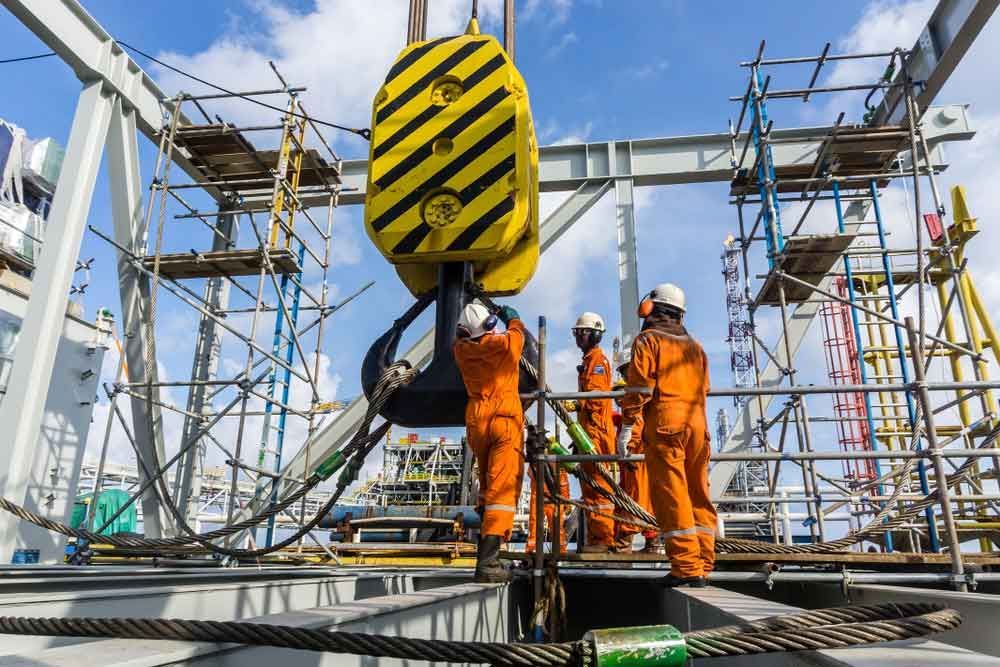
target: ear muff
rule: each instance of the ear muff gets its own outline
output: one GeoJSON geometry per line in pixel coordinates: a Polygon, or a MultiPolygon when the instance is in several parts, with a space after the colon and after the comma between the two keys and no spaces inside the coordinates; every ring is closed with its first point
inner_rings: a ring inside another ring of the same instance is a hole
{"type": "Polygon", "coordinates": [[[648,317],[652,314],[654,307],[654,302],[649,298],[645,298],[639,305],[637,310],[637,314],[639,317],[644,319],[648,317]]]}
{"type": "Polygon", "coordinates": [[[491,331],[495,329],[498,322],[498,318],[496,314],[491,314],[485,319],[483,323],[483,327],[484,331],[491,331]]]}
{"type": "Polygon", "coordinates": [[[603,331],[593,330],[592,329],[591,334],[592,345],[596,346],[601,342],[603,335],[603,331]]]}

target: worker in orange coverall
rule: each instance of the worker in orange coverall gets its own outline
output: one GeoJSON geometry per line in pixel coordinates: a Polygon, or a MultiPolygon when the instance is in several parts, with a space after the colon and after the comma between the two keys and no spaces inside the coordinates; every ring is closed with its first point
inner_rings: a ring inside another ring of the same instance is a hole
{"type": "MultiPolygon", "coordinates": [[[[565,516],[557,516],[556,505],[553,501],[545,501],[543,508],[546,530],[550,540],[554,539],[555,531],[558,526],[559,536],[560,553],[566,553],[567,537],[565,527],[565,516]]],[[[535,526],[536,501],[532,467],[528,466],[529,477],[531,481],[531,493],[528,525],[529,529],[526,547],[526,551],[534,552],[536,543],[535,526]]],[[[569,498],[570,492],[568,472],[560,466],[559,477],[559,493],[562,497],[569,498]]],[[[562,505],[563,514],[572,506],[562,505]]]]}
{"type": "MultiPolygon", "coordinates": [[[[605,329],[603,319],[596,313],[585,312],[578,319],[572,330],[577,346],[583,353],[582,364],[578,366],[578,391],[611,391],[611,365],[599,345],[605,329]]],[[[610,399],[588,399],[567,403],[567,409],[579,411],[579,423],[593,443],[598,454],[609,455],[614,454],[615,442],[615,429],[612,417],[612,407],[610,399]]],[[[615,543],[615,524],[614,519],[589,511],[587,521],[588,540],[582,551],[592,553],[605,553],[613,550],[615,543]]],[[[583,484],[582,489],[583,499],[589,506],[606,515],[614,513],[614,505],[589,485],[583,484]]],[[[595,463],[583,463],[584,468],[602,487],[610,490],[609,485],[598,476],[595,463]]]]}
{"type": "Polygon", "coordinates": [[[664,583],[669,586],[705,586],[715,560],[716,511],[709,496],[708,469],[711,447],[706,415],[706,403],[709,381],[707,358],[700,344],[691,337],[682,324],[685,313],[684,291],[674,285],[665,282],[653,289],[640,305],[639,314],[644,320],[642,332],[634,339],[627,379],[629,388],[643,388],[650,393],[633,392],[626,394],[623,403],[623,425],[617,441],[627,446],[641,417],[651,500],[671,563],[671,571],[664,583]]]}
{"type": "Polygon", "coordinates": [[[501,541],[509,540],[522,483],[524,463],[524,415],[518,391],[519,365],[525,338],[525,329],[515,309],[505,306],[495,315],[480,303],[470,303],[463,308],[457,327],[457,338],[453,346],[453,353],[469,397],[465,415],[468,442],[478,464],[479,476],[479,511],[482,518],[474,581],[491,583],[510,581],[511,575],[499,560],[501,541]],[[506,325],[506,332],[494,332],[498,319],[506,325]]]}
{"type": "MultiPolygon", "coordinates": [[[[647,512],[653,513],[649,492],[647,469],[644,462],[624,462],[620,462],[620,487],[647,512]]],[[[633,536],[641,531],[646,542],[644,550],[650,552],[654,551],[658,531],[648,529],[644,530],[631,523],[615,522],[616,550],[620,552],[631,552],[633,536]]],[[[641,415],[639,415],[632,431],[631,438],[624,451],[618,451],[618,455],[639,455],[644,453],[642,438],[641,415]]],[[[615,411],[612,416],[617,432],[621,432],[622,413],[615,411]]],[[[627,384],[624,380],[619,380],[613,387],[616,391],[625,388],[627,384]]],[[[627,363],[619,370],[624,375],[627,371],[627,363]]],[[[616,398],[615,403],[621,408],[622,398],[616,398]]]]}

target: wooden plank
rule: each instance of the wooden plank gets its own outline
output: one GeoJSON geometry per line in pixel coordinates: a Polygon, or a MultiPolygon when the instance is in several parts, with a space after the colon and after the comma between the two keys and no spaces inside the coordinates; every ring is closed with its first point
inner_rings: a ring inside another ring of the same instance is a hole
{"type": "MultiPolygon", "coordinates": [[[[274,180],[269,170],[276,168],[279,158],[279,150],[258,150],[240,132],[221,125],[189,126],[178,134],[175,140],[177,144],[186,148],[191,155],[191,162],[210,179],[214,178],[266,180],[274,180]]],[[[307,149],[308,155],[303,159],[299,185],[304,187],[340,183],[339,172],[335,165],[329,164],[316,149],[307,149]]],[[[244,188],[240,185],[235,191],[242,192],[244,188]]]]}
{"type": "MultiPolygon", "coordinates": [[[[208,252],[197,254],[190,253],[162,254],[160,258],[159,270],[161,275],[175,279],[187,279],[216,277],[224,275],[235,276],[258,275],[264,261],[258,248],[243,250],[208,252]]],[[[269,255],[276,274],[292,274],[302,272],[291,250],[282,248],[269,250],[269,255]]],[[[144,267],[153,271],[156,256],[148,256],[143,259],[144,267]]]]}
{"type": "MultiPolygon", "coordinates": [[[[774,172],[777,180],[776,189],[780,193],[801,192],[804,188],[803,184],[786,184],[784,180],[809,178],[816,174],[826,174],[833,164],[832,174],[839,177],[846,177],[882,173],[889,169],[899,153],[908,147],[908,131],[895,126],[879,128],[838,128],[836,134],[828,138],[823,150],[818,152],[812,163],[780,166],[774,172]]],[[[743,170],[731,182],[730,196],[753,194],[759,191],[756,174],[743,170]]],[[[830,190],[833,186],[818,181],[811,185],[812,189],[830,190]]],[[[889,183],[889,178],[878,178],[878,187],[884,187],[889,183]]]]}
{"type": "MultiPolygon", "coordinates": [[[[855,234],[825,234],[821,235],[798,236],[787,238],[779,264],[782,271],[808,283],[816,285],[842,260],[844,252],[855,238],[855,234]]],[[[756,305],[777,305],[779,301],[779,291],[778,280],[771,272],[754,301],[756,305]]],[[[797,303],[807,300],[813,294],[813,290],[801,285],[785,282],[785,294],[787,303],[797,303]]]]}

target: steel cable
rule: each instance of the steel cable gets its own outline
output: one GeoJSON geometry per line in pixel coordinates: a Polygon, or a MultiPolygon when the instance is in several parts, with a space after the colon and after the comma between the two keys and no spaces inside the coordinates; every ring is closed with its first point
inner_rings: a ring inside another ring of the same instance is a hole
{"type": "MultiPolygon", "coordinates": [[[[533,644],[432,640],[254,623],[167,619],[0,617],[0,634],[195,641],[230,643],[436,662],[462,662],[524,667],[590,666],[594,664],[593,644],[586,639],[567,643],[533,644]]],[[[962,619],[958,612],[933,603],[886,603],[809,611],[683,634],[689,658],[701,658],[837,648],[920,637],[957,628],[962,619]]]]}
{"type": "MultiPolygon", "coordinates": [[[[329,512],[355,477],[367,455],[388,431],[390,425],[387,421],[373,433],[369,433],[371,423],[396,389],[412,381],[418,371],[411,368],[408,362],[401,361],[388,367],[376,385],[364,419],[355,435],[346,447],[341,451],[345,457],[351,457],[347,467],[351,474],[340,477],[335,491],[310,520],[301,526],[290,536],[268,547],[245,549],[217,545],[196,533],[187,523],[171,498],[162,477],[158,479],[164,501],[178,525],[189,537],[176,539],[192,540],[214,553],[235,558],[254,558],[277,551],[295,542],[314,528],[329,512]]],[[[234,534],[243,530],[237,523],[216,531],[215,539],[234,534]]],[[[284,500],[285,508],[306,494],[300,489],[296,497],[284,500]]],[[[314,474],[308,481],[318,483],[322,479],[314,474]]],[[[274,514],[281,510],[270,509],[269,513],[274,514]]]]}
{"type": "MultiPolygon", "coordinates": [[[[5,498],[0,497],[0,507],[21,519],[51,531],[96,543],[121,547],[147,548],[179,547],[197,543],[217,553],[244,558],[254,557],[275,551],[295,541],[314,528],[338,500],[348,484],[338,484],[337,490],[312,519],[290,538],[270,547],[249,550],[220,547],[210,542],[251,528],[284,510],[302,498],[324,479],[315,473],[297,490],[284,500],[245,520],[204,534],[195,533],[183,520],[168,494],[162,499],[188,535],[169,538],[151,539],[118,535],[104,535],[83,529],[75,528],[39,515],[5,498]]],[[[388,423],[382,425],[373,433],[368,432],[372,421],[397,388],[411,382],[418,372],[406,362],[400,361],[390,366],[379,380],[365,416],[354,437],[341,451],[345,457],[354,456],[348,465],[358,469],[364,457],[388,430],[388,423]]],[[[161,493],[166,490],[160,478],[161,493]]]]}

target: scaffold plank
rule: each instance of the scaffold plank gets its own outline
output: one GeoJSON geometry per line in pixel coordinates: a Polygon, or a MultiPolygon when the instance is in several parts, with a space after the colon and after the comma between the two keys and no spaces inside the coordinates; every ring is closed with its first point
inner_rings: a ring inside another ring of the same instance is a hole
{"type": "MultiPolygon", "coordinates": [[[[259,249],[244,249],[238,250],[191,253],[162,254],[159,260],[159,271],[161,275],[174,279],[208,278],[222,276],[246,276],[259,274],[263,263],[263,256],[259,249]]],[[[278,248],[269,250],[268,255],[276,274],[296,274],[302,271],[291,249],[278,248]]],[[[146,256],[143,261],[145,268],[153,271],[156,256],[146,256]]]]}
{"type": "MultiPolygon", "coordinates": [[[[842,258],[844,252],[856,238],[856,234],[822,234],[818,235],[787,237],[784,249],[775,269],[817,286],[842,258]]],[[[768,276],[754,301],[754,306],[779,304],[778,279],[773,270],[768,276]]],[[[808,299],[812,294],[812,289],[786,281],[785,288],[786,303],[799,303],[808,299]]]]}
{"type": "MultiPolygon", "coordinates": [[[[237,129],[221,125],[194,125],[181,128],[176,135],[174,143],[189,152],[191,163],[203,174],[203,182],[224,185],[224,190],[246,193],[270,189],[273,185],[280,154],[279,150],[259,150],[237,129]]],[[[340,176],[337,167],[328,163],[315,149],[308,149],[302,164],[298,183],[299,187],[313,187],[340,183],[340,176]]]]}
{"type": "MultiPolygon", "coordinates": [[[[887,184],[890,176],[886,171],[892,167],[899,153],[908,149],[909,132],[898,126],[875,127],[835,127],[823,141],[813,160],[807,163],[779,164],[775,166],[776,188],[778,193],[823,190],[830,190],[833,183],[820,180],[827,174],[840,178],[858,177],[858,182],[842,184],[847,186],[868,187],[866,176],[878,175],[877,181],[880,188],[887,184]],[[800,179],[818,179],[811,183],[803,183],[800,179]]],[[[755,171],[741,169],[732,180],[730,195],[735,196],[759,193],[760,185],[755,171]]]]}

